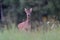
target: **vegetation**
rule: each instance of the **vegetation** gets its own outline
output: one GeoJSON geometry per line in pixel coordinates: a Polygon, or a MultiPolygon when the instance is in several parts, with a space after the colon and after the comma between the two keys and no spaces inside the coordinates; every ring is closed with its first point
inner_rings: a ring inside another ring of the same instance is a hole
{"type": "MultiPolygon", "coordinates": [[[[57,20],[58,22],[57,21],[56,25],[59,23],[59,25],[60,25],[59,20],[60,22],[60,0],[0,0],[0,28],[2,27],[2,29],[0,29],[0,35],[0,40],[60,40],[60,27],[59,29],[60,26],[58,26],[57,25],[58,28],[54,30],[55,29],[49,30],[47,32],[42,29],[42,31],[37,32],[39,31],[29,32],[19,31],[17,28],[18,23],[20,23],[25,20],[26,20],[26,15],[24,11],[24,8],[33,8],[33,10],[31,16],[31,22],[33,27],[34,25],[34,27],[39,25],[40,26],[42,25],[38,24],[41,22],[41,17],[43,14],[47,14],[49,18],[47,19],[54,24],[57,20]],[[52,17],[53,20],[49,19],[53,16],[56,16],[56,20],[53,18],[52,17]],[[52,21],[54,20],[54,22],[52,21]],[[23,21],[23,19],[24,19],[24,20],[23,21]],[[37,22],[36,23],[36,21],[37,21],[37,22]],[[3,29],[3,27],[4,27],[4,28],[3,29]]],[[[45,29],[45,25],[43,23],[43,25],[45,29]]],[[[43,17],[43,19],[44,19],[44,18],[43,17]]],[[[45,24],[46,24],[46,23],[45,22],[45,24]]],[[[39,28],[40,27],[38,27],[38,28],[39,28]]]]}
{"type": "MultiPolygon", "coordinates": [[[[13,29],[7,30],[6,29],[2,32],[0,32],[0,40],[60,40],[60,29],[59,28],[55,30],[46,32],[41,31],[43,32],[36,32],[38,31],[34,32],[29,32],[19,31],[15,28],[11,28],[13,29]]],[[[14,27],[14,26],[13,25],[13,27],[14,27]]]]}
{"type": "MultiPolygon", "coordinates": [[[[15,23],[19,23],[22,22],[23,19],[26,19],[26,15],[24,11],[24,8],[31,7],[33,8],[33,10],[31,18],[33,20],[40,20],[41,19],[41,15],[44,14],[52,15],[56,15],[57,18],[60,19],[59,17],[60,13],[60,0],[3,0],[1,3],[6,6],[2,11],[3,17],[6,17],[7,17],[7,20],[14,21],[15,23]]],[[[2,17],[2,19],[3,19],[3,18],[2,17]]],[[[5,19],[6,19],[6,18],[5,18],[5,19]]]]}

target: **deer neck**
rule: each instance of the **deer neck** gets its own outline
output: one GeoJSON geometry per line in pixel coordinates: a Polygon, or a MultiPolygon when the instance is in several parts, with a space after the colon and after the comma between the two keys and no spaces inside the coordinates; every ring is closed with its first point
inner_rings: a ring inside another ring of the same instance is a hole
{"type": "Polygon", "coordinates": [[[26,20],[29,24],[30,22],[30,16],[27,16],[27,20],[26,20]]]}

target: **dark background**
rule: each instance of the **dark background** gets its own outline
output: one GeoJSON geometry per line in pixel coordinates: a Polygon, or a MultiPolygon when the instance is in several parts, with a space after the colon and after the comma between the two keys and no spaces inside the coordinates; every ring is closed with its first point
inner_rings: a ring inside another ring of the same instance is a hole
{"type": "Polygon", "coordinates": [[[9,20],[11,23],[11,21],[18,24],[19,23],[23,21],[25,20],[26,19],[26,15],[24,11],[24,8],[28,8],[26,7],[31,8],[29,7],[33,8],[32,14],[31,15],[31,19],[34,20],[39,20],[37,21],[41,20],[41,16],[44,14],[53,15],[55,15],[59,21],[60,19],[60,0],[0,0],[0,20],[1,18],[2,17],[2,20],[6,21],[7,20],[9,20]],[[2,16],[1,15],[2,13],[2,16]],[[8,19],[6,19],[6,18],[7,18],[8,19]],[[24,19],[24,20],[23,20],[23,19],[24,19]]]}

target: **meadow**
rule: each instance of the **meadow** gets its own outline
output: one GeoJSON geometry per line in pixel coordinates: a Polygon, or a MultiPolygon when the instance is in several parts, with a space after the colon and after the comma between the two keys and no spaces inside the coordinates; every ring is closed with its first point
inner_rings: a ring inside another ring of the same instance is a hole
{"type": "Polygon", "coordinates": [[[34,32],[30,32],[18,31],[18,29],[16,29],[13,25],[13,28],[8,30],[4,29],[4,31],[2,33],[0,30],[0,40],[60,40],[60,28],[58,28],[55,30],[50,31],[46,32],[40,31],[42,32],[36,32],[38,31],[34,32]]]}

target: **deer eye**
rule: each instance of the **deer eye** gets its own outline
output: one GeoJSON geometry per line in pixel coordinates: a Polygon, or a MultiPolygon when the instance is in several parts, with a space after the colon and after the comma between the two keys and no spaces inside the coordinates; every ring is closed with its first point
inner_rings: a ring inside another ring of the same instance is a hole
{"type": "Polygon", "coordinates": [[[28,16],[31,16],[29,13],[28,16]]]}
{"type": "Polygon", "coordinates": [[[30,16],[29,14],[28,16],[30,16]]]}

